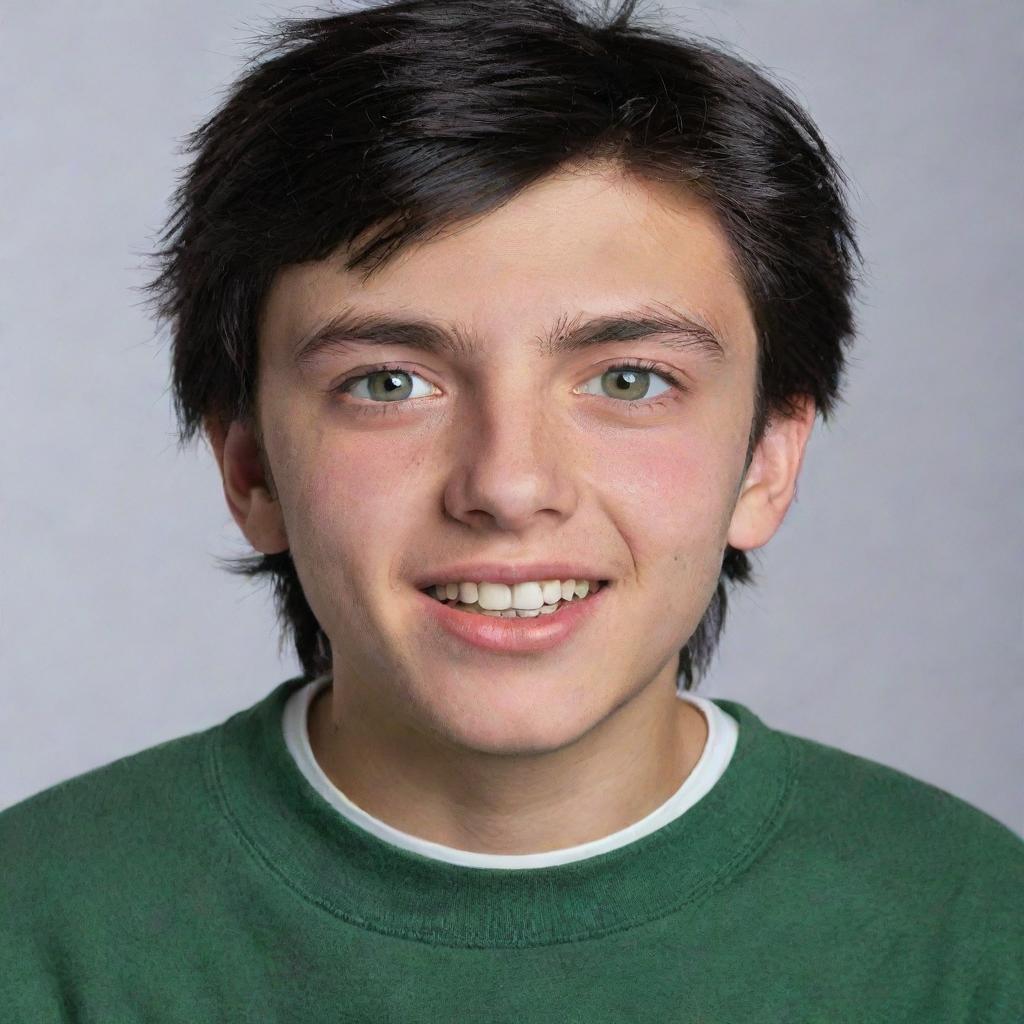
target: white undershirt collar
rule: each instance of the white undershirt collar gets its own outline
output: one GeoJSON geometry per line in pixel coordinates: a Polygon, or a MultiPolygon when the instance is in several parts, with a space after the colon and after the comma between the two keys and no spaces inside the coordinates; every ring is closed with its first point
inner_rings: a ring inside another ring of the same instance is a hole
{"type": "Polygon", "coordinates": [[[302,774],[320,795],[348,820],[384,841],[423,856],[465,866],[491,868],[537,868],[569,863],[619,848],[655,831],[681,815],[709,792],[727,768],[736,745],[738,726],[734,718],[708,698],[682,691],[677,694],[703,712],[708,726],[708,736],[699,760],[677,791],[662,804],[637,822],[602,838],[567,848],[532,854],[490,854],[463,850],[426,840],[402,831],[369,814],[355,804],[331,782],[315,758],[309,741],[308,714],[311,702],[318,692],[331,683],[328,673],[296,689],[286,702],[282,724],[286,745],[302,774]]]}

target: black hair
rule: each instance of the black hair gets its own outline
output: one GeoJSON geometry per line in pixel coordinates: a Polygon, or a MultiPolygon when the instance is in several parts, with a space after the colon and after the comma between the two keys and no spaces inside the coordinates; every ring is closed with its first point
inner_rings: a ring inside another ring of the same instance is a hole
{"type": "MultiPolygon", "coordinates": [[[[809,395],[826,423],[839,400],[847,348],[855,333],[852,301],[860,256],[846,199],[847,180],[809,115],[769,74],[730,52],[722,42],[678,35],[642,21],[631,0],[601,14],[569,0],[395,0],[380,5],[276,22],[219,108],[187,137],[182,152],[194,156],[182,174],[155,256],[159,271],[145,289],[158,317],[172,327],[171,380],[181,448],[193,441],[209,417],[259,424],[256,412],[258,321],[272,279],[284,266],[326,258],[351,245],[345,268],[368,277],[404,246],[503,205],[527,187],[571,164],[610,163],[637,179],[678,188],[705,199],[723,227],[751,309],[757,334],[757,375],[747,465],[772,415],[794,415],[794,398],[809,395]]],[[[229,571],[271,581],[283,642],[290,635],[305,675],[330,672],[331,646],[304,596],[292,558],[287,552],[221,561],[229,571]]],[[[705,673],[718,644],[727,608],[726,584],[746,584],[754,578],[748,554],[727,545],[714,597],[679,656],[678,685],[691,690],[705,673]]]]}

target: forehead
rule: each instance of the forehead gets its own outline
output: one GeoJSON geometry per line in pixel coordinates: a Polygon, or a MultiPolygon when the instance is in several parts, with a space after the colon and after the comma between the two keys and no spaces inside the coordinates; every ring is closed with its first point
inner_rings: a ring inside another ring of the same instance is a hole
{"type": "Polygon", "coordinates": [[[724,231],[707,204],[698,197],[606,171],[579,171],[548,178],[525,190],[498,209],[451,227],[429,241],[408,245],[364,283],[358,271],[345,272],[340,258],[287,267],[276,276],[264,305],[261,334],[272,359],[289,359],[298,341],[340,308],[382,313],[403,313],[457,324],[483,348],[546,333],[554,322],[583,313],[596,316],[633,304],[665,303],[708,324],[733,350],[754,349],[754,324],[724,231]]]}

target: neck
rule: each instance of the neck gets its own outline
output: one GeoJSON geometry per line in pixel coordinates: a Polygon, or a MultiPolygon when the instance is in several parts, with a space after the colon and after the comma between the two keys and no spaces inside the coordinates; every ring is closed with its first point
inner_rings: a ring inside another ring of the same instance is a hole
{"type": "Polygon", "coordinates": [[[701,756],[708,733],[703,713],[676,695],[674,675],[666,671],[568,746],[539,754],[508,756],[443,745],[421,730],[374,722],[372,714],[355,714],[340,698],[336,682],[319,693],[309,709],[308,728],[313,755],[331,782],[359,807],[392,827],[432,842],[466,851],[500,854],[540,853],[578,845],[612,834],[636,822],[666,801],[685,781],[701,756]]]}

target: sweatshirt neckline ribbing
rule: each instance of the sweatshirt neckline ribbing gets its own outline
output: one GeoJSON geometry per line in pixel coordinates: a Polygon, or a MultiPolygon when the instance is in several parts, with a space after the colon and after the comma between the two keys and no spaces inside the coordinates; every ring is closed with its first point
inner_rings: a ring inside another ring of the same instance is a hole
{"type": "Polygon", "coordinates": [[[480,948],[521,948],[596,938],[668,915],[700,900],[742,870],[770,840],[787,804],[795,775],[796,746],[741,704],[718,698],[713,700],[739,722],[737,745],[727,769],[711,790],[687,812],[657,830],[622,847],[578,861],[541,868],[499,869],[465,866],[429,858],[383,841],[337,813],[309,783],[287,750],[280,720],[288,696],[310,680],[301,676],[282,682],[263,698],[210,731],[207,766],[225,816],[248,850],[287,885],[312,903],[358,927],[440,946],[480,948]]]}
{"type": "Polygon", "coordinates": [[[313,753],[308,733],[309,706],[319,693],[332,685],[331,674],[327,673],[292,692],[285,705],[282,724],[286,745],[305,778],[335,810],[363,829],[390,843],[430,858],[473,867],[509,869],[534,869],[585,859],[628,844],[662,827],[671,819],[686,812],[712,788],[726,768],[734,750],[738,728],[734,719],[708,698],[685,691],[677,694],[677,699],[686,701],[699,710],[706,723],[707,738],[698,761],[676,791],[645,816],[610,834],[569,847],[539,853],[513,854],[478,853],[430,841],[402,831],[370,814],[350,800],[326,775],[313,753]]]}

